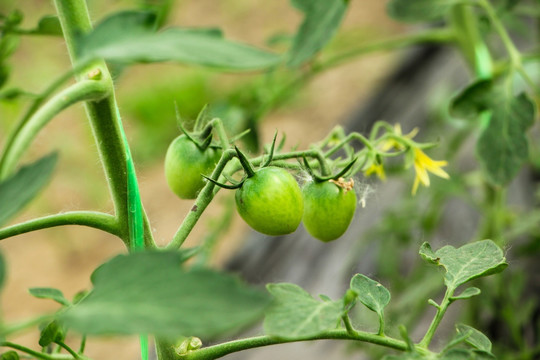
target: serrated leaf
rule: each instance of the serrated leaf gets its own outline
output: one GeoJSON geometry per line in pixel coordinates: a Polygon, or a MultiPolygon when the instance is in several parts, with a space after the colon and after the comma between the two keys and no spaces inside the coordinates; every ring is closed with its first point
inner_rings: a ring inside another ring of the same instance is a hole
{"type": "Polygon", "coordinates": [[[55,152],[42,158],[31,164],[22,167],[13,175],[0,183],[0,225],[2,225],[15,215],[41,191],[49,181],[55,166],[58,157],[55,152]]]}
{"type": "Polygon", "coordinates": [[[467,299],[471,298],[471,297],[479,295],[481,292],[482,291],[478,288],[474,287],[470,287],[466,289],[461,293],[462,294],[452,296],[450,299],[451,301],[467,299]]]}
{"type": "Polygon", "coordinates": [[[491,240],[483,240],[464,245],[457,249],[449,245],[442,248],[434,253],[440,259],[438,263],[446,269],[446,273],[444,279],[446,286],[451,289],[456,289],[458,286],[476,278],[486,276],[500,272],[506,268],[508,264],[505,261],[502,250],[491,240]]]}
{"type": "Polygon", "coordinates": [[[477,145],[477,153],[490,179],[497,184],[502,185],[508,184],[515,176],[529,156],[528,143],[526,136],[527,129],[533,125],[535,117],[535,105],[524,93],[516,97],[512,96],[501,96],[494,98],[491,104],[491,118],[489,124],[484,130],[479,139],[477,145]]]}
{"type": "Polygon", "coordinates": [[[438,264],[438,263],[440,259],[436,256],[428,242],[424,242],[421,246],[420,250],[419,251],[420,256],[426,261],[433,264],[438,264]]]}
{"type": "Polygon", "coordinates": [[[439,20],[451,9],[451,7],[457,4],[466,2],[463,0],[391,0],[387,5],[387,11],[390,16],[397,20],[407,22],[423,22],[439,20]]]}
{"type": "Polygon", "coordinates": [[[362,274],[357,274],[351,279],[350,288],[358,294],[358,299],[367,307],[378,314],[382,314],[384,308],[389,302],[391,297],[389,291],[379,283],[362,274]]]}
{"type": "Polygon", "coordinates": [[[465,340],[468,344],[479,350],[490,353],[492,348],[492,344],[490,340],[481,332],[474,328],[464,324],[457,324],[456,329],[458,333],[469,333],[469,336],[465,340]]]}
{"type": "Polygon", "coordinates": [[[97,268],[91,276],[93,287],[92,291],[78,303],[59,316],[60,320],[71,329],[88,334],[138,334],[143,333],[175,338],[180,335],[189,335],[206,338],[216,336],[245,326],[261,316],[270,299],[265,293],[245,285],[235,277],[207,269],[184,270],[181,264],[185,259],[181,252],[141,252],[118,256],[97,268]]]}
{"type": "Polygon", "coordinates": [[[264,327],[265,331],[268,335],[287,339],[295,339],[315,336],[320,333],[335,328],[339,321],[343,313],[343,301],[325,301],[323,302],[316,300],[308,293],[300,287],[294,284],[284,283],[279,284],[268,284],[267,289],[274,297],[274,302],[272,307],[267,311],[264,322],[264,327]]]}
{"type": "Polygon", "coordinates": [[[482,111],[489,110],[494,94],[493,81],[489,80],[480,80],[468,86],[452,99],[449,110],[451,116],[458,118],[469,119],[475,119],[482,111]]]}
{"type": "Polygon", "coordinates": [[[293,45],[289,51],[289,57],[288,64],[291,66],[298,66],[312,58],[318,52],[331,40],[341,23],[347,8],[348,0],[291,0],[291,3],[305,14],[304,19],[293,41],[293,45]]]}
{"type": "Polygon", "coordinates": [[[39,340],[39,345],[43,347],[50,345],[51,343],[55,343],[63,340],[65,335],[63,330],[60,324],[56,320],[49,323],[42,329],[39,340]]]}
{"type": "Polygon", "coordinates": [[[171,61],[204,66],[228,70],[256,70],[265,69],[276,65],[281,61],[281,57],[275,54],[248,45],[227,40],[223,38],[221,32],[215,29],[200,29],[170,28],[161,32],[155,32],[155,16],[150,12],[124,11],[111,15],[96,26],[93,32],[80,39],[79,54],[84,58],[103,58],[109,61],[123,63],[145,63],[171,61]]]}
{"type": "Polygon", "coordinates": [[[57,289],[51,288],[30,288],[29,293],[33,296],[37,298],[44,299],[50,299],[59,303],[63,305],[70,305],[70,302],[66,299],[61,291],[57,289]]]}

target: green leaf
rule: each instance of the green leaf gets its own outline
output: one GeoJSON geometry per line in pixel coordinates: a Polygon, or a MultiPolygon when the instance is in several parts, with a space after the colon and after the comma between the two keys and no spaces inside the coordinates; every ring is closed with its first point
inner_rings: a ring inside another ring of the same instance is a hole
{"type": "Polygon", "coordinates": [[[4,353],[0,356],[0,360],[19,360],[20,358],[17,352],[15,351],[9,351],[5,353],[4,353]]]}
{"type": "Polygon", "coordinates": [[[469,119],[481,118],[480,115],[488,115],[483,117],[482,126],[483,130],[477,144],[477,154],[490,180],[499,185],[506,185],[513,179],[529,156],[526,132],[533,124],[535,119],[535,104],[524,94],[515,96],[503,87],[495,87],[491,80],[482,80],[469,86],[453,99],[450,108],[450,112],[452,116],[469,119]]]}
{"type": "Polygon", "coordinates": [[[464,0],[391,0],[387,5],[387,11],[390,16],[397,20],[407,22],[423,22],[439,20],[451,9],[451,7],[457,4],[467,2],[464,0]]]}
{"type": "Polygon", "coordinates": [[[419,253],[422,258],[423,259],[428,262],[434,264],[438,264],[439,259],[436,255],[431,248],[430,244],[428,242],[424,242],[421,246],[419,253]]]}
{"type": "Polygon", "coordinates": [[[37,195],[48,182],[51,176],[58,157],[56,153],[52,153],[27,166],[23,166],[17,173],[1,182],[0,183],[0,225],[6,223],[9,219],[15,215],[28,203],[37,195]]]}
{"type": "Polygon", "coordinates": [[[486,110],[489,110],[493,95],[494,88],[493,85],[493,81],[489,80],[480,80],[470,85],[460,92],[457,96],[452,99],[449,110],[451,116],[458,118],[470,119],[474,119],[478,117],[480,113],[486,110]]]}
{"type": "Polygon", "coordinates": [[[305,14],[304,19],[294,39],[293,44],[289,52],[289,57],[288,64],[291,66],[298,66],[310,59],[330,41],[336,32],[344,16],[349,0],[291,0],[291,3],[305,14]]]}
{"type": "Polygon", "coordinates": [[[468,299],[481,293],[481,291],[479,288],[473,287],[468,287],[470,288],[465,289],[461,294],[453,296],[449,299],[452,301],[459,300],[468,299]]]}
{"type": "Polygon", "coordinates": [[[482,133],[477,144],[477,153],[490,179],[495,183],[501,185],[506,185],[512,180],[529,156],[526,134],[527,129],[533,125],[535,117],[535,105],[524,93],[516,97],[512,96],[504,96],[494,97],[491,106],[491,118],[489,124],[482,133]]]}
{"type": "Polygon", "coordinates": [[[172,61],[228,70],[260,70],[275,66],[281,61],[281,57],[273,53],[261,50],[251,46],[224,39],[220,31],[215,29],[200,29],[170,28],[162,32],[155,32],[155,17],[152,13],[131,11],[126,11],[111,15],[95,27],[94,31],[80,39],[79,54],[84,58],[104,58],[109,61],[124,63],[143,63],[172,61]]]}
{"type": "Polygon", "coordinates": [[[357,274],[351,279],[350,288],[358,294],[358,298],[366,307],[380,315],[383,313],[383,309],[390,302],[390,293],[384,286],[362,274],[357,274]]]}
{"type": "Polygon", "coordinates": [[[206,338],[216,336],[242,327],[259,318],[269,302],[267,294],[243,284],[235,277],[206,269],[184,270],[181,265],[185,258],[181,252],[166,252],[141,252],[118,256],[97,268],[92,275],[93,290],[77,304],[68,309],[60,318],[69,328],[87,334],[138,334],[143,333],[175,338],[180,335],[190,335],[206,338]]]}
{"type": "Polygon", "coordinates": [[[51,288],[30,288],[29,293],[33,296],[37,298],[44,299],[50,299],[59,303],[63,305],[70,305],[70,302],[66,299],[61,291],[57,289],[51,288]]]}
{"type": "Polygon", "coordinates": [[[492,344],[488,337],[481,332],[474,328],[464,324],[457,324],[456,329],[458,333],[469,333],[469,335],[465,341],[472,346],[477,349],[486,352],[490,353],[492,348],[492,344]]]}
{"type": "Polygon", "coordinates": [[[267,311],[264,323],[264,328],[266,333],[271,336],[289,339],[295,339],[314,336],[331,329],[335,329],[343,314],[343,301],[325,301],[323,302],[316,300],[308,293],[300,287],[294,284],[284,283],[278,284],[268,284],[267,289],[274,297],[274,302],[272,307],[267,311]]]}
{"type": "Polygon", "coordinates": [[[486,276],[500,272],[506,268],[508,264],[505,261],[502,250],[491,240],[483,240],[464,245],[457,249],[449,245],[442,248],[434,253],[439,259],[438,264],[442,266],[446,269],[445,279],[445,285],[451,289],[456,289],[458,286],[476,278],[486,276]]]}
{"type": "Polygon", "coordinates": [[[52,343],[60,342],[64,340],[65,335],[64,331],[59,323],[56,320],[49,323],[45,326],[41,332],[39,340],[39,345],[43,347],[50,345],[52,343]]]}

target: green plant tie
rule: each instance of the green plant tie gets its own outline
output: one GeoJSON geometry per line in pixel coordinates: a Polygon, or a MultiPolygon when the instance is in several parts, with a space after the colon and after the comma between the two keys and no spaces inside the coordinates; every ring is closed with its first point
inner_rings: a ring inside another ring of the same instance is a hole
{"type": "MultiPolygon", "coordinates": [[[[126,156],[127,186],[127,201],[130,251],[133,252],[144,250],[144,225],[142,211],[142,207],[135,169],[128,142],[125,133],[121,124],[121,118],[118,109],[116,109],[120,130],[123,140],[125,146],[126,156]]],[[[148,360],[148,336],[141,334],[140,337],[141,359],[144,360],[148,360]]]]}

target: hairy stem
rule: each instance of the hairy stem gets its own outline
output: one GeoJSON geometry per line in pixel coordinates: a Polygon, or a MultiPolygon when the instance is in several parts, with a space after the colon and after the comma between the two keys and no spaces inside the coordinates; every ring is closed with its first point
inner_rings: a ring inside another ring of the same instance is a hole
{"type": "MultiPolygon", "coordinates": [[[[178,356],[177,359],[186,360],[209,360],[216,359],[235,352],[266,346],[293,342],[319,340],[326,339],[355,340],[379,345],[403,351],[407,350],[407,344],[403,341],[388,337],[360,331],[356,331],[350,332],[345,329],[337,329],[324,332],[317,336],[308,338],[290,339],[283,339],[266,336],[261,336],[232,341],[195,350],[183,355],[178,356]]],[[[422,353],[428,353],[423,349],[417,349],[422,353]]]]}
{"type": "Polygon", "coordinates": [[[117,236],[119,235],[119,227],[115,217],[109,214],[91,211],[75,211],[66,213],[56,214],[34,219],[18,224],[10,226],[0,229],[0,240],[2,240],[14,236],[34,231],[58,226],[69,225],[80,225],[95,228],[117,236]]]}
{"type": "MultiPolygon", "coordinates": [[[[129,247],[129,224],[128,193],[127,188],[128,184],[127,173],[128,152],[127,143],[124,139],[122,126],[115,97],[112,79],[104,61],[96,61],[92,73],[98,75],[99,79],[108,90],[108,96],[98,101],[88,101],[85,105],[87,116],[90,122],[108,183],[115,210],[115,214],[119,222],[119,235],[129,247]]],[[[75,67],[81,62],[76,51],[76,42],[78,37],[93,30],[85,0],[72,1],[54,0],[72,63],[75,67]]],[[[146,215],[143,210],[145,247],[155,247],[151,229],[146,215]]],[[[78,74],[77,80],[82,82],[85,74],[78,74]]]]}
{"type": "Polygon", "coordinates": [[[437,311],[425,335],[418,345],[423,348],[427,349],[441,321],[445,314],[447,309],[451,302],[450,298],[451,298],[455,290],[455,289],[451,288],[447,288],[445,295],[441,303],[437,308],[437,311]]]}

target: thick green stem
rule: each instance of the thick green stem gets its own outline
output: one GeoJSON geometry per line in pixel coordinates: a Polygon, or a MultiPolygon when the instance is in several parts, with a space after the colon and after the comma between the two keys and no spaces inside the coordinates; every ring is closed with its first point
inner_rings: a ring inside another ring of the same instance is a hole
{"type": "Polygon", "coordinates": [[[447,309],[451,302],[450,298],[452,297],[455,290],[451,288],[447,288],[445,295],[441,303],[437,308],[437,312],[430,325],[424,337],[417,346],[427,349],[441,321],[445,314],[447,309]]]}
{"type": "Polygon", "coordinates": [[[32,116],[20,130],[17,135],[10,144],[10,147],[5,149],[4,157],[0,170],[0,179],[4,179],[12,172],[21,156],[41,129],[57,114],[71,105],[78,102],[88,100],[98,100],[103,98],[107,93],[109,89],[102,81],[84,80],[67,88],[52,98],[32,116]]]}
{"type": "MultiPolygon", "coordinates": [[[[108,183],[114,205],[116,216],[119,222],[119,236],[129,245],[128,199],[127,186],[128,182],[126,169],[128,149],[123,137],[123,131],[114,94],[113,82],[107,67],[103,61],[97,61],[92,73],[93,78],[97,76],[108,90],[108,96],[100,101],[90,101],[85,104],[87,115],[90,122],[108,183]]],[[[92,30],[91,22],[85,0],[66,1],[62,0],[54,0],[72,63],[77,66],[79,59],[76,52],[76,41],[79,36],[92,30]]],[[[145,245],[149,247],[155,247],[151,230],[145,213],[144,216],[144,225],[145,245]]],[[[83,75],[79,74],[78,78],[79,82],[83,79],[83,75]]]]}
{"type": "MultiPolygon", "coordinates": [[[[317,336],[309,338],[291,339],[280,339],[267,336],[262,336],[232,341],[212,346],[189,352],[186,354],[175,357],[180,360],[209,360],[216,359],[235,352],[266,346],[293,342],[319,340],[326,339],[355,340],[379,345],[403,351],[407,350],[407,344],[403,341],[388,337],[359,331],[355,331],[352,333],[345,329],[337,329],[324,332],[317,336]]],[[[422,353],[428,353],[423,349],[417,349],[422,353]]]]}
{"type": "Polygon", "coordinates": [[[58,226],[69,225],[80,225],[95,228],[112,234],[118,236],[119,232],[118,225],[114,216],[104,213],[89,211],[73,211],[75,212],[70,212],[52,215],[30,220],[25,222],[0,229],[0,240],[2,240],[14,236],[34,231],[58,226]]]}

